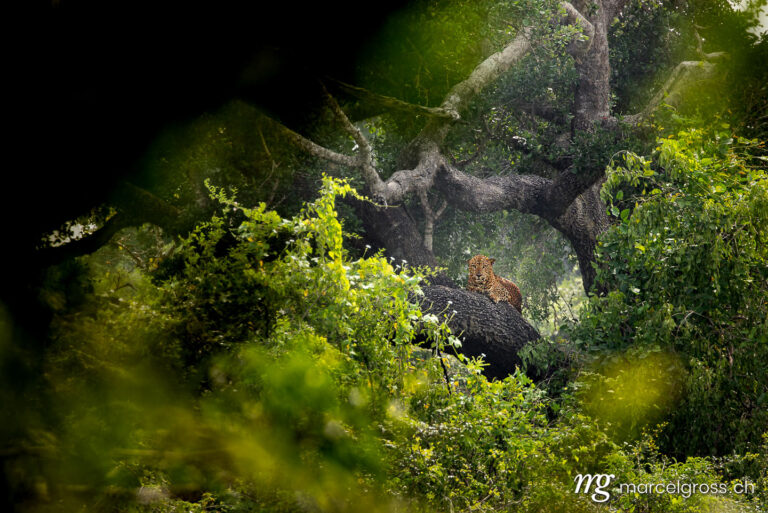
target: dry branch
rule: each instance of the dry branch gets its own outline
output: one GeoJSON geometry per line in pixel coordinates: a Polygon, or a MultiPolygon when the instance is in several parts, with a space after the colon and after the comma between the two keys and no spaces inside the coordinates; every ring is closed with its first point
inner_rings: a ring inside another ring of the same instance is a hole
{"type": "Polygon", "coordinates": [[[363,88],[349,84],[330,78],[323,79],[331,86],[343,94],[356,98],[371,107],[378,107],[380,112],[389,111],[398,111],[450,120],[457,120],[456,113],[437,107],[430,107],[409,103],[393,97],[378,94],[363,88]]]}

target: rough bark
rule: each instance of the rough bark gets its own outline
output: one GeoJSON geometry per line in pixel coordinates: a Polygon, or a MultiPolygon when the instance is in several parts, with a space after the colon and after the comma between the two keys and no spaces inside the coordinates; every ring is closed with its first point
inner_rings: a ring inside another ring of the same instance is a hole
{"type": "MultiPolygon", "coordinates": [[[[553,220],[549,220],[550,224],[564,234],[569,241],[577,257],[585,291],[590,292],[595,284],[596,270],[594,266],[595,260],[595,252],[598,236],[608,228],[610,223],[604,205],[599,196],[599,191],[604,180],[601,179],[573,201],[565,213],[553,220]]],[[[606,291],[600,289],[595,292],[602,293],[606,291]]]]}
{"type": "Polygon", "coordinates": [[[579,83],[575,95],[575,106],[573,124],[573,130],[591,131],[595,122],[601,119],[608,119],[610,112],[610,73],[608,36],[608,11],[601,0],[595,1],[578,1],[575,6],[589,21],[593,28],[592,44],[588,51],[580,58],[575,59],[577,69],[579,73],[579,83]]]}
{"type": "Polygon", "coordinates": [[[506,302],[494,303],[490,298],[475,292],[441,286],[430,286],[423,289],[425,294],[421,302],[423,311],[439,315],[446,314],[450,317],[449,326],[462,342],[462,347],[457,350],[468,357],[482,356],[488,364],[483,373],[490,378],[503,378],[513,372],[522,363],[517,353],[527,344],[540,338],[539,334],[522,316],[516,309],[506,302]]]}

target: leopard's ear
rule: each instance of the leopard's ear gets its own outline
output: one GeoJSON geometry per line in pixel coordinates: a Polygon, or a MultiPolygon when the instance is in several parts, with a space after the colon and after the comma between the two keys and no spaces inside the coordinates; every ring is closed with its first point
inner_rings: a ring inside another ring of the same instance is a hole
{"type": "Polygon", "coordinates": [[[490,258],[489,260],[491,264],[494,264],[496,260],[495,258],[490,258]]]}

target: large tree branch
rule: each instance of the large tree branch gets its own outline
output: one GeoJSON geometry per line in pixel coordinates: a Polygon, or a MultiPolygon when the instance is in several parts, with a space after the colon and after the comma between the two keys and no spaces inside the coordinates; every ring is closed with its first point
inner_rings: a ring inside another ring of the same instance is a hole
{"type": "Polygon", "coordinates": [[[437,177],[435,183],[436,187],[451,205],[462,210],[480,213],[488,213],[508,209],[514,209],[524,213],[537,213],[538,203],[552,183],[552,180],[536,175],[523,175],[515,174],[504,176],[496,176],[485,179],[466,174],[452,166],[444,165],[437,177]]]}
{"type": "Polygon", "coordinates": [[[542,198],[542,211],[540,215],[548,220],[560,217],[577,198],[605,176],[605,165],[601,163],[584,169],[571,169],[563,171],[554,179],[542,198]]]}
{"type": "Polygon", "coordinates": [[[592,43],[587,52],[575,59],[575,66],[579,73],[578,85],[575,94],[572,131],[593,131],[595,122],[610,116],[610,75],[608,32],[607,27],[609,20],[605,6],[609,0],[594,0],[588,8],[589,13],[586,17],[593,28],[592,43]]]}
{"type": "MultiPolygon", "coordinates": [[[[453,87],[446,96],[440,107],[440,111],[451,115],[433,117],[409,146],[413,158],[404,159],[410,163],[405,169],[397,171],[385,182],[375,168],[372,148],[364,135],[349,119],[332,96],[326,93],[330,107],[344,128],[358,144],[360,155],[357,159],[340,154],[311,142],[286,128],[281,129],[293,139],[300,148],[318,157],[360,169],[369,192],[374,198],[387,204],[398,203],[409,195],[431,187],[437,173],[446,163],[438,149],[453,122],[457,120],[475,96],[496,80],[524,57],[531,50],[530,29],[526,28],[511,42],[500,51],[487,58],[474,69],[467,78],[453,87]]],[[[568,2],[563,4],[566,22],[578,25],[586,33],[588,42],[595,28],[568,2]]],[[[588,43],[583,49],[589,49],[588,43]]]]}
{"type": "Polygon", "coordinates": [[[536,175],[517,175],[497,176],[485,179],[465,174],[451,166],[444,166],[435,181],[436,187],[453,207],[468,211],[486,213],[506,209],[513,209],[526,213],[538,215],[568,238],[579,260],[585,290],[590,292],[596,275],[592,265],[597,238],[609,225],[603,204],[599,198],[599,189],[604,176],[601,171],[577,175],[566,170],[553,180],[536,175]]]}
{"type": "Polygon", "coordinates": [[[457,350],[465,355],[472,357],[482,356],[488,364],[483,373],[488,377],[502,379],[515,371],[515,367],[522,365],[518,353],[525,346],[541,337],[534,327],[529,324],[514,307],[505,302],[496,303],[484,295],[460,289],[438,286],[423,287],[424,295],[421,303],[423,311],[439,315],[446,314],[449,318],[448,324],[462,342],[462,347],[457,350]]]}
{"type": "Polygon", "coordinates": [[[604,176],[603,168],[599,167],[574,173],[570,170],[563,171],[554,180],[533,174],[512,174],[504,176],[495,176],[484,179],[466,174],[444,162],[435,181],[436,186],[451,205],[460,209],[480,213],[488,213],[501,210],[511,209],[540,216],[553,223],[564,214],[575,200],[604,176]]]}
{"type": "Polygon", "coordinates": [[[394,173],[383,187],[373,180],[366,182],[368,187],[376,191],[377,197],[389,204],[401,201],[409,194],[431,187],[437,172],[442,166],[445,160],[440,153],[439,148],[453,122],[457,120],[475,96],[521,60],[531,50],[530,29],[525,29],[516,38],[500,51],[490,56],[474,69],[467,79],[455,85],[447,94],[440,108],[455,115],[450,119],[431,119],[420,133],[409,145],[405,151],[406,157],[401,159],[410,169],[401,170],[394,173]]]}
{"type": "MultiPolygon", "coordinates": [[[[435,157],[439,152],[438,146],[443,142],[453,121],[444,119],[431,119],[418,136],[412,141],[401,160],[403,167],[410,168],[410,171],[397,171],[389,181],[397,181],[396,185],[388,183],[384,196],[387,201],[392,202],[400,201],[404,196],[430,184],[443,163],[442,157],[435,157]],[[411,180],[405,177],[409,174],[414,175],[411,180]],[[415,187],[403,186],[408,183],[415,187]]],[[[530,39],[531,30],[525,27],[517,37],[500,51],[487,58],[474,69],[467,79],[457,84],[449,91],[441,105],[442,109],[451,112],[455,112],[457,120],[475,97],[525,57],[532,47],[530,39]]],[[[588,52],[591,47],[595,29],[592,23],[568,2],[562,2],[565,15],[562,22],[578,26],[585,37],[574,43],[571,48],[575,54],[580,56],[588,52]]]]}
{"type": "Polygon", "coordinates": [[[457,84],[451,89],[442,103],[441,108],[459,114],[467,107],[474,97],[488,86],[496,81],[499,77],[522,59],[531,49],[530,35],[531,31],[526,28],[510,43],[500,51],[490,56],[474,69],[468,78],[457,84]]]}

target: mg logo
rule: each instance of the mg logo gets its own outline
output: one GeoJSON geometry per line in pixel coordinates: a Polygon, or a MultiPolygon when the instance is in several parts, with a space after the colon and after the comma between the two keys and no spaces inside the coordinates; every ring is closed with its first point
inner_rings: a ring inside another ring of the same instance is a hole
{"type": "Polygon", "coordinates": [[[610,493],[604,489],[609,486],[611,482],[616,476],[612,474],[578,474],[574,479],[576,486],[574,493],[581,493],[588,494],[594,481],[595,485],[591,497],[592,501],[599,503],[605,502],[610,499],[610,493]]]}

